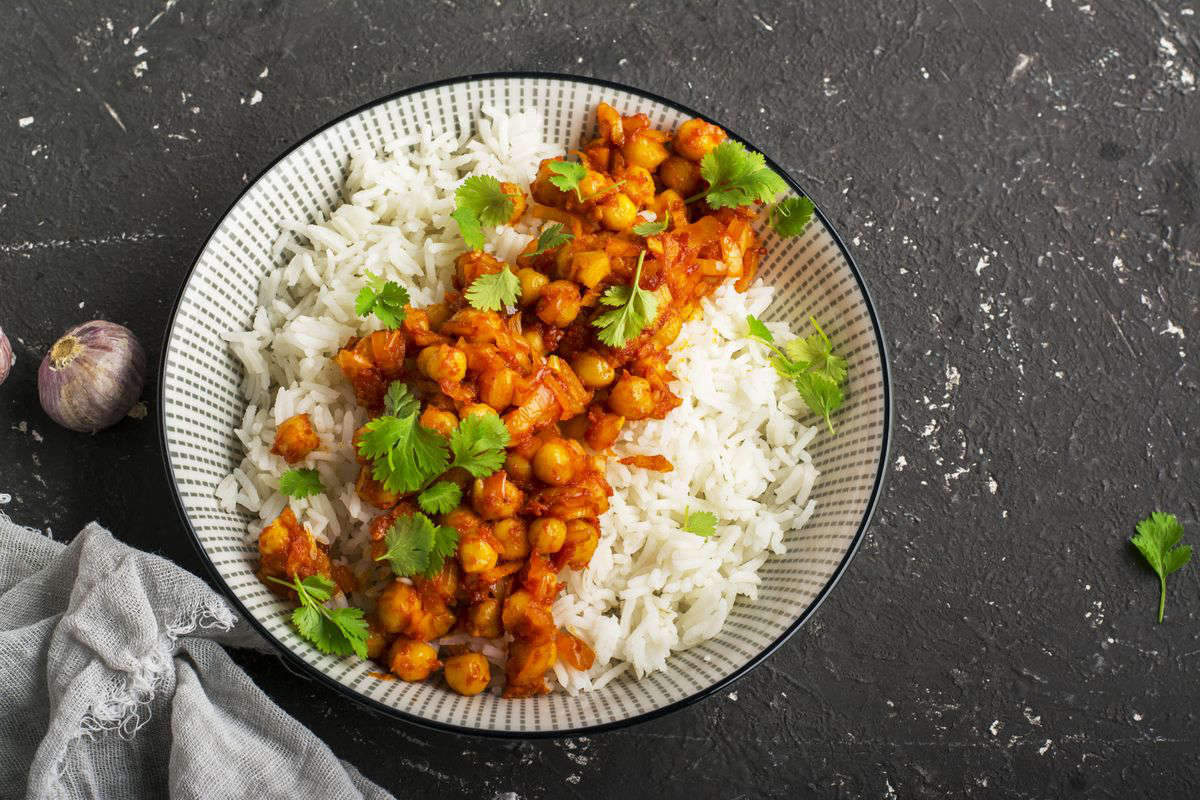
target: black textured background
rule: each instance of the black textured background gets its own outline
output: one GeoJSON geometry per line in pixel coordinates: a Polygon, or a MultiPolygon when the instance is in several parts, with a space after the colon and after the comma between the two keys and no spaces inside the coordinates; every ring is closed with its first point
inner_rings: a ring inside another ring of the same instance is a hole
{"type": "Polygon", "coordinates": [[[876,521],[846,576],[810,624],[729,694],[629,730],[576,740],[512,743],[451,737],[378,718],[289,672],[271,656],[237,655],[259,684],[366,774],[401,795],[512,800],[547,797],[1196,797],[1200,783],[1200,563],[1172,577],[1165,624],[1154,625],[1157,583],[1124,543],[1136,519],[1155,508],[1176,512],[1199,544],[1196,335],[1200,337],[1199,2],[1188,0],[863,1],[787,5],[769,2],[264,3],[182,0],[169,4],[5,1],[0,28],[0,325],[14,341],[19,363],[0,395],[0,510],[64,539],[95,518],[125,540],[201,570],[167,494],[152,417],[90,437],[59,430],[37,407],[35,365],[66,326],[99,316],[131,326],[156,361],[167,313],[195,253],[244,182],[311,129],[375,97],[428,80],[495,69],[547,69],[627,81],[697,108],[748,136],[801,180],[844,234],[875,295],[893,355],[897,419],[891,476],[876,521]]]}

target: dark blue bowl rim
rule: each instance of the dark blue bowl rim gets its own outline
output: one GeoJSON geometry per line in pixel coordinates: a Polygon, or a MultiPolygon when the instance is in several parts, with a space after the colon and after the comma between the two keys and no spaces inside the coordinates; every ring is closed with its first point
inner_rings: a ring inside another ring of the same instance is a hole
{"type": "MultiPolygon", "coordinates": [[[[825,226],[845,258],[864,298],[880,356],[883,376],[884,424],[880,458],[868,503],[852,542],[835,570],[809,607],[774,641],[737,670],[708,687],[668,705],[638,715],[606,723],[551,731],[510,731],[473,728],[435,721],[383,704],[332,679],[272,635],[244,605],[226,583],[209,556],[187,514],[170,462],[165,415],[165,376],[169,343],[181,302],[192,275],[216,231],[245,194],[280,161],[321,132],[372,107],[404,97],[448,85],[502,79],[540,79],[580,83],[626,92],[717,124],[749,148],[762,151],[727,126],[684,105],[640,88],[609,80],[563,73],[531,71],[501,71],[452,77],[413,86],[366,103],[344,113],[301,138],[259,171],[217,219],[189,268],[177,294],[162,341],[158,376],[158,426],[161,454],[176,508],[202,562],[223,594],[262,637],[273,644],[286,665],[371,710],[433,730],[473,736],[509,739],[545,739],[587,735],[618,729],[665,716],[731,686],[778,649],[812,616],[845,572],[862,541],[882,493],[889,460],[893,414],[890,368],[886,340],[871,296],[856,263],[840,235],[814,200],[815,214],[825,226]]],[[[797,193],[812,196],[768,155],[765,160],[797,193]]]]}

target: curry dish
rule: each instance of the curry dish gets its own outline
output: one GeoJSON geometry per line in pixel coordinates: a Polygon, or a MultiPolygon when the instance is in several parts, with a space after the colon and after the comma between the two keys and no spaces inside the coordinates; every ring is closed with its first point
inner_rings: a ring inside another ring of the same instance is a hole
{"type": "MultiPolygon", "coordinates": [[[[420,308],[407,305],[400,325],[346,341],[335,360],[360,405],[375,419],[387,412],[389,387],[401,381],[419,405],[418,426],[448,439],[464,419],[498,417],[508,434],[502,467],[481,478],[458,466],[438,477],[458,487],[459,505],[432,520],[457,534],[457,547],[434,574],[388,578],[369,614],[366,653],[389,673],[405,681],[424,681],[440,669],[451,690],[476,695],[494,684],[488,659],[464,644],[436,647],[436,640],[453,632],[508,641],[503,696],[515,699],[547,693],[546,674],[559,660],[576,669],[589,669],[594,654],[582,640],[556,626],[551,612],[563,570],[586,570],[601,534],[599,518],[610,506],[605,460],[626,422],[665,416],[681,403],[673,391],[668,350],[704,298],[729,279],[740,292],[751,284],[761,253],[752,222],[762,209],[752,206],[714,209],[693,197],[705,189],[699,161],[727,138],[723,130],[698,118],[686,121],[674,133],[653,129],[646,114],[626,116],[603,102],[597,109],[598,136],[570,155],[542,162],[528,196],[514,183],[500,184],[511,203],[510,225],[558,224],[571,237],[545,250],[534,239],[511,265],[481,250],[468,250],[457,259],[453,288],[441,302],[420,308]],[[603,295],[613,286],[643,290],[653,296],[652,315],[633,336],[615,346],[602,342],[596,320],[608,310],[603,295]],[[476,280],[508,269],[519,283],[519,300],[496,311],[471,306],[465,294],[476,280]],[[585,167],[573,189],[560,188],[561,163],[585,167]]],[[[298,592],[282,582],[323,575],[345,594],[367,590],[353,572],[332,562],[327,551],[286,508],[259,536],[260,576],[272,590],[295,601],[298,592]]],[[[420,513],[415,492],[396,492],[378,479],[370,458],[361,455],[357,494],[380,511],[369,529],[377,558],[388,550],[387,533],[399,519],[420,513]]],[[[303,459],[320,443],[307,414],[296,415],[277,427],[274,451],[290,464],[303,459]]],[[[672,464],[657,453],[624,458],[631,467],[670,472],[672,464]]]]}

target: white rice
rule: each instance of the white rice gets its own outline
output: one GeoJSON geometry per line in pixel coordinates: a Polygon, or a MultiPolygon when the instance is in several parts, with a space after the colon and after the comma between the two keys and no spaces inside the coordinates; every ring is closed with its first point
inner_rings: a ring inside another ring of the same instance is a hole
{"type": "MultiPolygon", "coordinates": [[[[745,339],[745,315],[763,313],[773,289],[757,284],[742,295],[725,286],[704,304],[704,314],[684,327],[671,362],[683,404],[664,420],[628,424],[615,448],[617,455],[660,454],[675,466],[666,474],[610,463],[611,507],[601,520],[602,537],[588,570],[563,573],[567,588],[553,607],[556,622],[593,646],[597,662],[585,673],[559,665],[553,670],[559,685],[570,693],[599,688],[630,671],[637,677],[665,668],[667,656],[717,635],[738,595],[755,600],[759,568],[770,553],[783,553],[785,535],[801,527],[814,510],[808,495],[818,474],[804,448],[817,431],[798,422],[804,404],[789,383],[778,378],[761,349],[745,339]],[[718,516],[717,534],[706,539],[681,530],[686,507],[718,516]]],[[[485,106],[475,136],[464,141],[425,132],[389,143],[382,155],[363,150],[352,155],[341,204],[321,222],[290,221],[271,253],[277,266],[261,282],[258,308],[250,329],[225,336],[244,368],[243,392],[249,404],[235,433],[245,450],[243,461],[214,491],[222,507],[231,512],[240,506],[258,517],[246,526],[250,540],[289,503],[278,491],[279,476],[291,466],[270,452],[277,424],[297,413],[308,412],[323,444],[300,465],[319,470],[327,494],[289,501],[298,517],[342,561],[368,579],[387,570],[370,562],[368,524],[378,511],[359,500],[353,486],[358,470],[350,443],[353,431],[367,419],[331,358],[348,337],[377,330],[375,317],[357,318],[353,303],[368,270],[406,285],[416,306],[439,301],[463,246],[452,212],[455,190],[463,178],[482,173],[528,186],[541,159],[560,153],[541,139],[542,119],[536,110],[509,117],[485,106]]],[[[531,238],[530,232],[503,226],[486,232],[486,250],[512,261],[531,238]]],[[[440,644],[471,644],[499,665],[507,645],[452,634],[440,644]]],[[[767,323],[779,339],[791,336],[785,324],[767,323]]],[[[370,608],[378,588],[352,600],[370,608]]]]}

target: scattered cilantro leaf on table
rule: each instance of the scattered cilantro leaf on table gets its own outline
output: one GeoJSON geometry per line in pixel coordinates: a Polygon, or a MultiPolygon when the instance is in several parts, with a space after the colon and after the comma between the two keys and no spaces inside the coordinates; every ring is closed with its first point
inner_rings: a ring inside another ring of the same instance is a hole
{"type": "Polygon", "coordinates": [[[292,620],[301,636],[311,642],[321,651],[328,654],[345,655],[355,654],[362,658],[367,658],[366,645],[368,628],[361,609],[353,607],[331,609],[324,605],[332,596],[336,587],[333,581],[320,575],[312,575],[301,580],[296,575],[291,582],[268,576],[271,581],[293,589],[297,594],[299,605],[293,613],[292,620]]]}
{"type": "Polygon", "coordinates": [[[289,497],[297,499],[325,492],[318,470],[311,468],[300,468],[298,469],[289,469],[280,476],[279,485],[280,493],[289,497]]]}
{"type": "Polygon", "coordinates": [[[1165,608],[1166,586],[1166,576],[1181,568],[1189,562],[1192,551],[1191,546],[1178,546],[1183,534],[1183,528],[1175,515],[1153,512],[1149,517],[1138,522],[1136,528],[1137,534],[1129,540],[1135,546],[1158,576],[1160,581],[1160,599],[1158,609],[1158,622],[1162,623],[1165,608]]]}
{"type": "Polygon", "coordinates": [[[610,286],[600,298],[601,304],[615,308],[597,317],[591,324],[599,329],[597,336],[601,342],[612,347],[622,347],[639,333],[654,317],[657,310],[657,298],[654,293],[640,287],[640,278],[646,251],[643,250],[639,255],[635,274],[631,286],[610,286]]]}
{"type": "Polygon", "coordinates": [[[500,272],[482,275],[475,279],[464,293],[471,306],[481,310],[498,311],[503,307],[513,307],[520,296],[520,281],[506,264],[500,272]]]}
{"type": "Polygon", "coordinates": [[[405,307],[410,301],[407,290],[402,286],[392,281],[388,281],[368,271],[366,274],[367,282],[356,296],[355,303],[356,315],[365,317],[373,312],[387,328],[394,329],[402,323],[406,315],[405,307]]]}

